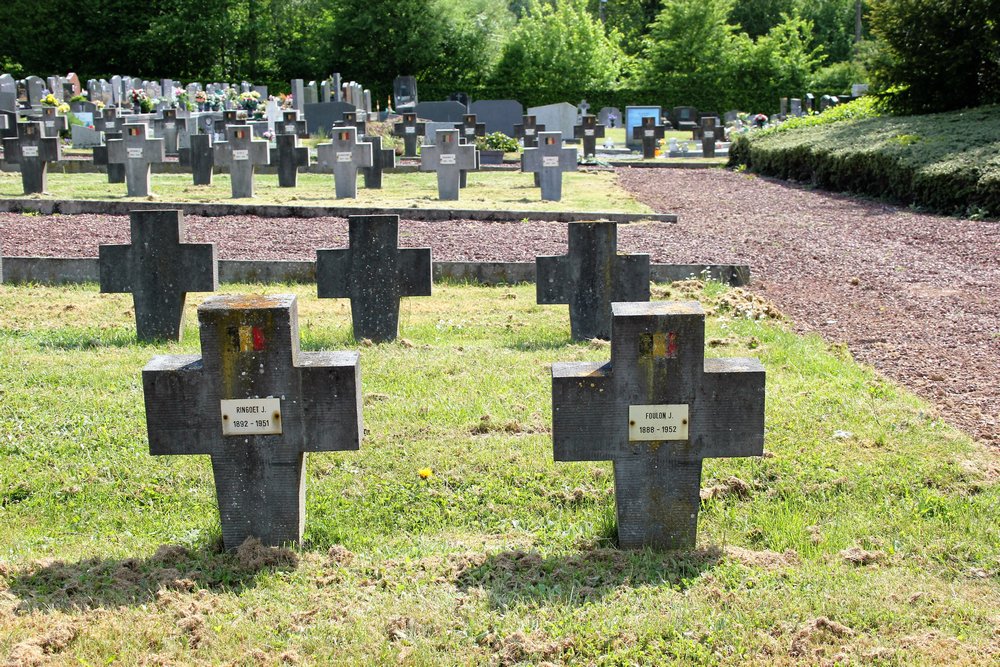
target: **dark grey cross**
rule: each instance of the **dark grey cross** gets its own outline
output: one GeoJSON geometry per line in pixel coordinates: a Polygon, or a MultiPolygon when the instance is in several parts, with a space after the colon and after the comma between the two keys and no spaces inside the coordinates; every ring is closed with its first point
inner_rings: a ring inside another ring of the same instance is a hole
{"type": "Polygon", "coordinates": [[[651,117],[642,117],[641,124],[633,127],[632,138],[635,141],[641,141],[643,148],[643,159],[649,159],[654,158],[658,139],[664,138],[665,127],[658,123],[658,119],[651,117]]]}
{"type": "Polygon", "coordinates": [[[243,124],[247,121],[241,121],[238,117],[238,110],[224,110],[222,118],[215,121],[215,125],[214,129],[216,134],[226,134],[226,129],[232,125],[243,124]]]}
{"type": "Polygon", "coordinates": [[[545,131],[545,124],[537,124],[535,115],[524,115],[522,118],[522,123],[514,125],[514,137],[522,140],[523,146],[529,148],[537,146],[537,138],[539,133],[545,131]]]}
{"type": "Polygon", "coordinates": [[[266,140],[253,138],[252,128],[247,125],[231,125],[226,128],[226,141],[215,143],[213,147],[215,166],[228,166],[230,175],[232,198],[252,198],[254,194],[254,169],[256,165],[269,165],[269,146],[266,140]]]}
{"type": "Polygon", "coordinates": [[[107,141],[109,164],[122,164],[125,168],[127,197],[144,197],[150,194],[150,185],[151,163],[164,163],[165,157],[163,140],[149,138],[147,124],[125,124],[122,138],[107,141]]]}
{"type": "Polygon", "coordinates": [[[473,145],[460,143],[458,130],[439,129],[436,133],[436,143],[432,145],[424,145],[421,149],[421,171],[437,171],[439,200],[459,200],[461,171],[475,170],[477,166],[476,150],[473,145]]]}
{"type": "Polygon", "coordinates": [[[463,122],[456,123],[455,127],[460,131],[462,137],[469,143],[474,143],[476,137],[486,137],[486,128],[485,123],[477,123],[477,118],[476,114],[463,114],[463,122]]]}
{"type": "Polygon", "coordinates": [[[184,243],[185,227],[181,210],[146,210],[130,212],[131,245],[99,245],[100,292],[105,293],[131,292],[133,296],[138,341],[170,340],[179,341],[183,333],[182,320],[187,292],[210,292],[218,289],[218,274],[215,245],[211,243],[195,244],[184,243]]]}
{"type": "Polygon", "coordinates": [[[613,461],[619,547],[626,548],[690,549],[695,548],[702,462],[705,458],[759,456],[764,452],[765,369],[756,358],[704,359],[704,313],[698,302],[657,302],[653,303],[614,303],[611,363],[592,362],[554,363],[552,369],[554,459],[558,461],[613,461]]]}
{"type": "Polygon", "coordinates": [[[353,127],[334,128],[331,142],[317,146],[317,160],[324,170],[333,171],[334,175],[336,198],[357,198],[357,173],[359,169],[371,167],[373,163],[372,144],[357,141],[357,130],[353,127]]]}
{"type": "Polygon", "coordinates": [[[276,146],[271,149],[271,163],[277,165],[278,183],[279,187],[289,187],[293,188],[297,186],[297,177],[299,167],[309,167],[309,152],[307,146],[298,146],[299,136],[293,132],[285,134],[277,134],[275,138],[276,146]]]}
{"type": "Polygon", "coordinates": [[[371,167],[362,169],[364,180],[365,188],[370,189],[382,189],[383,171],[395,167],[395,152],[393,148],[382,148],[382,137],[378,135],[364,136],[364,141],[371,144],[373,163],[371,167]]]}
{"type": "Polygon", "coordinates": [[[114,131],[110,130],[103,133],[104,145],[96,146],[92,149],[92,157],[94,165],[106,167],[108,183],[118,184],[126,182],[125,164],[117,164],[110,164],[108,158],[108,147],[107,142],[111,140],[121,140],[124,133],[120,130],[114,131]]]}
{"type": "Polygon", "coordinates": [[[704,117],[701,119],[702,139],[703,157],[715,158],[715,150],[717,138],[717,117],[704,117]]]}
{"type": "Polygon", "coordinates": [[[306,121],[303,119],[299,119],[299,114],[298,110],[292,109],[290,110],[283,110],[281,120],[275,124],[277,135],[286,134],[294,134],[301,138],[309,138],[306,126],[306,121]]]}
{"type": "Polygon", "coordinates": [[[47,187],[47,172],[49,163],[61,160],[60,138],[43,136],[42,125],[37,122],[16,122],[17,138],[3,138],[5,161],[19,165],[24,194],[43,193],[47,187]]]}
{"type": "Polygon", "coordinates": [[[578,139],[582,139],[584,150],[584,157],[596,155],[596,139],[605,137],[605,125],[597,123],[597,116],[586,114],[580,117],[580,124],[574,127],[574,137],[578,139]]]}
{"type": "Polygon", "coordinates": [[[402,113],[402,121],[393,125],[393,134],[397,136],[402,136],[404,140],[404,157],[417,157],[418,137],[424,137],[426,130],[426,123],[417,121],[416,113],[402,113]]]}
{"type": "Polygon", "coordinates": [[[547,201],[561,201],[562,174],[567,171],[577,171],[578,154],[576,149],[571,147],[563,148],[562,143],[562,132],[556,132],[544,132],[539,135],[539,146],[534,148],[525,148],[522,153],[522,172],[540,174],[541,199],[547,201]]]}
{"type": "Polygon", "coordinates": [[[318,249],[316,266],[318,298],[350,298],[354,336],[356,340],[368,339],[374,342],[392,341],[397,338],[400,298],[412,296],[430,296],[432,289],[431,248],[409,249],[397,249],[399,220],[397,215],[349,216],[349,249],[318,249]]]}
{"type": "Polygon", "coordinates": [[[536,256],[536,284],[537,304],[569,304],[572,336],[574,340],[610,339],[612,331],[611,304],[616,301],[648,301],[650,297],[649,279],[649,254],[619,254],[617,250],[617,222],[598,221],[568,223],[568,254],[563,256],[536,256]]]}
{"type": "Polygon", "coordinates": [[[41,119],[44,137],[58,137],[60,134],[68,129],[68,122],[66,116],[59,114],[56,107],[45,106],[41,108],[42,114],[41,119]]]}
{"type": "Polygon", "coordinates": [[[94,121],[95,129],[106,133],[111,132],[121,132],[124,124],[124,119],[118,113],[118,109],[112,106],[108,106],[97,114],[94,121]]]}
{"type": "Polygon", "coordinates": [[[207,298],[198,309],[202,355],[157,356],[142,371],[150,454],[155,455],[209,454],[212,462],[225,549],[235,549],[248,537],[258,537],[266,546],[299,542],[305,523],[305,452],[359,450],[363,428],[359,356],[357,352],[300,352],[296,296],[215,295],[207,298]]]}
{"type": "Polygon", "coordinates": [[[335,123],[335,127],[355,127],[359,138],[367,134],[367,125],[366,114],[355,111],[346,111],[342,113],[342,120],[335,123]]]}
{"type": "Polygon", "coordinates": [[[196,128],[196,125],[193,119],[178,117],[176,109],[162,109],[160,118],[154,118],[152,122],[156,136],[163,139],[165,143],[165,153],[168,155],[177,155],[180,145],[179,140],[182,132],[187,132],[189,120],[196,128]]]}
{"type": "Polygon", "coordinates": [[[194,134],[189,137],[190,149],[190,159],[193,181],[193,185],[213,185],[214,159],[213,134],[194,134]]]}

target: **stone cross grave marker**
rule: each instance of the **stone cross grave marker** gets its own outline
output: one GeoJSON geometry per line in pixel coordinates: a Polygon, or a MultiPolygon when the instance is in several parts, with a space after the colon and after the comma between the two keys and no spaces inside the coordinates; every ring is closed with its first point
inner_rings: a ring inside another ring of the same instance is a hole
{"type": "Polygon", "coordinates": [[[137,338],[141,341],[169,340],[180,341],[183,332],[182,319],[187,292],[211,292],[218,289],[218,269],[215,245],[211,243],[193,244],[184,242],[185,226],[181,210],[144,210],[130,212],[131,245],[99,245],[100,289],[102,293],[132,292],[136,318],[137,338]]]}
{"type": "Polygon", "coordinates": [[[702,140],[702,145],[703,157],[710,158],[715,158],[715,153],[718,129],[717,124],[717,118],[713,116],[701,118],[702,140]]]}
{"type": "Polygon", "coordinates": [[[320,165],[326,170],[332,170],[334,175],[336,198],[357,198],[357,173],[359,169],[371,167],[373,163],[372,144],[357,141],[357,131],[355,127],[334,128],[331,142],[317,146],[317,158],[320,165]]]}
{"type": "Polygon", "coordinates": [[[562,176],[565,171],[577,171],[578,154],[576,149],[572,147],[563,148],[561,132],[544,132],[539,135],[539,146],[535,148],[526,148],[522,153],[522,172],[540,174],[541,199],[545,201],[561,201],[562,176]]]}
{"type": "Polygon", "coordinates": [[[617,250],[617,223],[606,221],[568,223],[568,254],[561,256],[540,256],[536,258],[536,299],[538,304],[569,304],[571,335],[574,340],[610,339],[612,332],[612,301],[649,301],[650,260],[647,254],[619,254],[617,250]]]}
{"type": "Polygon", "coordinates": [[[47,187],[47,179],[48,163],[61,161],[61,152],[60,139],[56,137],[44,137],[41,123],[35,122],[16,122],[17,137],[3,139],[5,161],[19,165],[24,194],[44,193],[47,187]]]}
{"type": "Polygon", "coordinates": [[[45,137],[59,137],[61,132],[67,131],[68,125],[68,121],[66,116],[59,114],[56,107],[47,106],[42,108],[42,115],[41,119],[43,131],[45,137]]]}
{"type": "Polygon", "coordinates": [[[458,130],[439,129],[436,133],[436,143],[432,145],[422,145],[420,171],[437,171],[437,176],[439,199],[445,201],[454,201],[459,199],[461,171],[474,170],[476,166],[476,151],[473,145],[460,143],[458,130]]]}
{"type": "Polygon", "coordinates": [[[202,355],[157,356],[142,371],[150,454],[155,455],[207,454],[211,456],[225,549],[233,550],[251,536],[270,546],[300,541],[305,523],[305,483],[304,464],[305,452],[358,450],[363,430],[359,356],[357,352],[300,352],[296,296],[214,295],[205,300],[198,309],[202,355]]]}
{"type": "Polygon", "coordinates": [[[580,123],[574,127],[574,137],[582,140],[584,151],[584,157],[596,155],[596,139],[605,137],[605,126],[601,124],[597,123],[597,118],[593,115],[586,114],[581,116],[580,123]]]}
{"type": "Polygon", "coordinates": [[[367,125],[366,114],[355,111],[346,111],[342,113],[342,120],[335,125],[338,127],[355,127],[357,131],[357,136],[362,137],[367,134],[367,125]]]}
{"type": "Polygon", "coordinates": [[[190,158],[193,180],[193,185],[212,185],[214,169],[214,151],[212,134],[195,134],[190,137],[190,158]]]}
{"type": "Polygon", "coordinates": [[[123,136],[123,132],[119,130],[117,131],[107,131],[103,133],[104,145],[96,146],[92,149],[92,156],[93,164],[99,166],[105,166],[109,184],[120,184],[126,182],[125,164],[121,163],[113,164],[109,162],[109,150],[108,143],[112,140],[120,140],[123,136]]]}
{"type": "Polygon", "coordinates": [[[486,127],[485,123],[478,123],[477,118],[475,114],[464,114],[462,122],[456,123],[455,127],[460,130],[462,138],[469,143],[475,143],[475,137],[486,137],[486,127]]]}
{"type": "Polygon", "coordinates": [[[306,127],[306,123],[305,119],[300,119],[298,110],[293,109],[282,111],[282,119],[276,123],[276,134],[294,134],[300,138],[308,138],[309,136],[306,127]]]}
{"type": "Polygon", "coordinates": [[[523,115],[522,123],[514,125],[514,137],[522,140],[523,146],[526,148],[536,147],[538,145],[537,140],[538,133],[545,131],[545,124],[537,124],[535,115],[523,115]]]}
{"type": "Polygon", "coordinates": [[[580,362],[552,364],[554,458],[558,461],[613,460],[619,544],[623,548],[691,549],[695,547],[702,461],[707,458],[763,455],[764,432],[765,370],[758,360],[749,358],[704,359],[704,312],[697,302],[614,303],[611,363],[580,362]]]}
{"type": "Polygon", "coordinates": [[[422,122],[417,122],[417,117],[415,113],[406,112],[402,114],[402,121],[397,123],[393,127],[393,135],[404,137],[404,157],[417,157],[418,137],[423,137],[426,130],[426,124],[422,122]]]}
{"type": "Polygon", "coordinates": [[[150,195],[150,184],[151,164],[165,162],[164,141],[161,139],[148,138],[148,126],[144,123],[138,124],[125,124],[122,139],[114,139],[107,142],[109,164],[124,164],[127,196],[132,197],[144,197],[150,195]]]}
{"type": "Polygon", "coordinates": [[[224,110],[222,113],[222,117],[214,121],[214,130],[216,134],[225,135],[228,127],[232,125],[243,124],[238,117],[238,110],[224,110]]]}
{"type": "Polygon", "coordinates": [[[579,116],[584,116],[589,114],[590,105],[584,98],[577,106],[577,111],[579,116]]]}
{"type": "Polygon", "coordinates": [[[286,187],[293,188],[297,186],[298,167],[309,167],[309,151],[307,146],[299,146],[299,136],[294,133],[278,134],[275,138],[276,146],[271,149],[271,163],[277,165],[278,183],[279,187],[286,187]]]}
{"type": "Polygon", "coordinates": [[[400,297],[430,296],[432,291],[432,268],[430,248],[410,249],[398,249],[399,216],[395,215],[349,216],[349,249],[318,249],[316,266],[318,298],[350,298],[354,336],[356,340],[368,339],[374,342],[394,341],[398,334],[400,297]]]}
{"type": "Polygon", "coordinates": [[[664,126],[660,125],[657,118],[651,117],[645,117],[641,119],[641,124],[633,127],[633,140],[642,142],[643,154],[643,159],[651,159],[655,157],[655,151],[658,139],[663,139],[665,131],[664,126]]]}
{"type": "Polygon", "coordinates": [[[189,118],[179,118],[176,109],[163,109],[160,113],[160,117],[154,118],[152,122],[156,136],[164,140],[165,155],[177,155],[179,146],[179,137],[181,129],[187,130],[189,118]]]}
{"type": "Polygon", "coordinates": [[[252,198],[254,194],[254,170],[256,165],[269,165],[269,146],[267,141],[253,138],[252,128],[247,125],[231,125],[226,127],[226,141],[216,143],[213,147],[215,164],[228,166],[230,174],[232,198],[252,198]]]}
{"type": "Polygon", "coordinates": [[[390,169],[395,167],[395,151],[391,148],[382,149],[382,137],[378,135],[364,136],[365,141],[371,144],[372,150],[373,163],[371,167],[362,169],[366,189],[381,189],[383,184],[383,170],[390,169]]]}

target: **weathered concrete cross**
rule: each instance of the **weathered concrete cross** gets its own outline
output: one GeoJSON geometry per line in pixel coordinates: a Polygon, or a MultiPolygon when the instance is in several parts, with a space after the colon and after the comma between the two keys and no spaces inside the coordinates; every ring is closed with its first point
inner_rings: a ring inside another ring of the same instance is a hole
{"type": "Polygon", "coordinates": [[[561,201],[562,173],[577,170],[578,154],[574,147],[562,148],[562,132],[555,132],[544,132],[539,135],[539,146],[534,148],[527,148],[522,151],[522,172],[535,173],[540,175],[541,199],[547,201],[561,201]]]}
{"type": "Polygon", "coordinates": [[[605,125],[597,123],[597,118],[593,115],[586,114],[581,117],[581,121],[579,125],[574,126],[574,137],[578,139],[582,139],[584,151],[584,157],[596,155],[596,139],[605,137],[605,125]]]}
{"type": "Polygon", "coordinates": [[[397,337],[400,298],[411,296],[430,296],[432,289],[431,248],[409,249],[397,249],[399,216],[395,215],[349,216],[349,249],[318,249],[316,266],[318,298],[350,298],[354,336],[356,340],[368,339],[374,342],[392,341],[397,337]]]}
{"type": "Polygon", "coordinates": [[[211,454],[225,549],[232,550],[253,535],[269,546],[300,541],[305,521],[305,452],[359,450],[363,429],[359,357],[357,352],[300,352],[296,300],[294,295],[253,296],[243,295],[211,296],[198,308],[202,355],[157,356],[142,370],[150,454],[157,455],[211,454]]]}
{"type": "Polygon", "coordinates": [[[657,144],[657,140],[663,138],[665,130],[664,126],[658,124],[658,119],[653,117],[642,117],[640,125],[634,126],[632,139],[642,141],[644,159],[650,159],[655,157],[655,151],[657,144]]]}
{"type": "Polygon", "coordinates": [[[230,125],[245,124],[245,122],[239,119],[237,110],[224,110],[222,113],[222,118],[215,121],[214,126],[214,130],[216,134],[226,134],[226,130],[230,125]]]}
{"type": "Polygon", "coordinates": [[[309,167],[309,151],[307,146],[299,146],[299,138],[296,132],[276,134],[276,146],[271,149],[271,163],[277,165],[278,183],[279,187],[296,187],[299,167],[309,167]]]}
{"type": "Polygon", "coordinates": [[[371,143],[372,149],[372,153],[373,163],[371,167],[362,169],[364,180],[365,188],[372,189],[381,189],[383,182],[383,170],[395,167],[395,151],[391,148],[382,148],[382,137],[378,135],[370,135],[363,138],[365,142],[371,143]]]}
{"type": "Polygon", "coordinates": [[[186,292],[210,292],[218,289],[218,274],[215,244],[192,244],[184,242],[185,230],[183,215],[180,210],[146,210],[130,212],[131,245],[99,245],[100,289],[102,293],[132,292],[139,341],[169,340],[180,341],[183,332],[182,321],[186,292]]]}
{"type": "Polygon", "coordinates": [[[535,115],[522,115],[522,123],[514,125],[514,137],[521,139],[524,147],[527,148],[535,147],[538,145],[537,141],[539,133],[545,131],[545,124],[537,124],[535,115]]]}
{"type": "Polygon", "coordinates": [[[156,136],[163,139],[165,143],[165,155],[177,155],[179,147],[179,139],[182,131],[186,133],[188,129],[189,118],[178,117],[176,109],[162,109],[160,118],[154,118],[152,122],[156,136]]]}
{"type": "Polygon", "coordinates": [[[486,137],[486,128],[485,123],[477,123],[477,119],[476,114],[463,114],[463,122],[456,123],[455,127],[460,130],[462,137],[469,143],[475,143],[475,137],[486,137]]]}
{"type": "Polygon", "coordinates": [[[715,157],[716,142],[717,120],[714,116],[701,117],[702,143],[703,157],[715,157]]]}
{"type": "Polygon", "coordinates": [[[152,139],[148,137],[148,129],[146,123],[125,125],[122,138],[107,141],[109,164],[123,164],[125,172],[127,197],[144,197],[150,194],[150,184],[151,164],[165,162],[164,143],[162,139],[152,139]]]}
{"type": "Polygon", "coordinates": [[[126,182],[125,164],[111,164],[108,160],[108,141],[121,139],[123,135],[121,130],[111,130],[103,132],[104,145],[96,146],[92,149],[92,157],[94,165],[99,166],[105,166],[109,183],[118,184],[126,182]]]}
{"type": "Polygon", "coordinates": [[[436,133],[436,143],[432,145],[422,145],[421,150],[421,171],[437,171],[439,200],[459,200],[461,172],[477,169],[476,150],[473,145],[459,143],[459,130],[438,129],[436,133]]]}
{"type": "Polygon", "coordinates": [[[357,173],[359,169],[371,167],[373,163],[372,143],[357,142],[357,130],[353,127],[334,128],[331,142],[317,146],[317,156],[318,162],[324,170],[333,170],[334,176],[336,198],[357,198],[357,173]]]}
{"type": "Polygon", "coordinates": [[[226,127],[226,141],[214,144],[214,161],[216,165],[229,167],[232,194],[232,198],[252,198],[254,194],[254,169],[256,165],[269,165],[268,141],[260,139],[254,139],[251,127],[247,125],[231,125],[226,127]]]}
{"type": "Polygon", "coordinates": [[[41,108],[42,113],[41,120],[43,128],[43,135],[46,137],[59,137],[60,133],[68,129],[68,121],[66,116],[58,114],[57,107],[45,106],[41,108]]]}
{"type": "Polygon", "coordinates": [[[213,185],[214,159],[213,134],[194,134],[189,137],[190,149],[190,159],[193,181],[193,185],[213,185]]]}
{"type": "Polygon", "coordinates": [[[758,360],[749,358],[704,359],[704,312],[697,302],[658,302],[650,303],[614,303],[611,363],[591,362],[555,363],[552,368],[554,458],[558,461],[613,460],[620,548],[690,549],[695,547],[702,461],[706,458],[762,455],[764,435],[765,371],[758,360]]]}
{"type": "Polygon", "coordinates": [[[568,254],[563,256],[536,256],[536,298],[538,304],[569,304],[572,338],[576,340],[610,339],[612,331],[611,304],[615,301],[648,301],[650,297],[649,278],[649,254],[619,254],[617,250],[617,223],[606,221],[592,222],[574,222],[568,224],[568,254]]]}
{"type": "Polygon", "coordinates": [[[418,137],[424,137],[426,130],[426,123],[417,121],[416,113],[402,113],[402,121],[393,125],[393,134],[397,136],[403,136],[404,140],[404,157],[417,157],[418,137]]]}
{"type": "Polygon", "coordinates": [[[287,134],[294,134],[300,138],[308,138],[309,136],[306,126],[306,121],[303,119],[299,119],[299,112],[295,109],[283,110],[282,115],[282,120],[276,124],[276,135],[287,134]]]}
{"type": "Polygon", "coordinates": [[[49,163],[61,160],[60,138],[56,137],[44,137],[41,124],[37,122],[16,122],[17,138],[3,138],[4,154],[6,162],[19,165],[24,194],[43,193],[47,187],[47,172],[49,163]]]}
{"type": "Polygon", "coordinates": [[[342,120],[335,123],[335,127],[355,127],[358,137],[363,137],[367,132],[367,115],[363,113],[360,114],[356,111],[346,111],[342,113],[342,120]]]}

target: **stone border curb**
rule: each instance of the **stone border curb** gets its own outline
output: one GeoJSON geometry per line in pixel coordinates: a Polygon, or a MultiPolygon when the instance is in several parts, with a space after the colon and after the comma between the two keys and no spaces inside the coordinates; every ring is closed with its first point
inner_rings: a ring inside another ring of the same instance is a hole
{"type": "MultiPolygon", "coordinates": [[[[99,281],[98,259],[94,258],[16,257],[4,257],[2,261],[2,282],[10,284],[29,283],[47,285],[73,284],[99,281]]],[[[229,283],[285,283],[315,283],[315,262],[298,260],[219,260],[219,281],[229,283]]],[[[535,281],[535,262],[463,262],[433,262],[434,280],[449,279],[487,285],[510,284],[535,281]]],[[[651,278],[655,283],[706,277],[735,286],[747,285],[750,281],[750,267],[746,265],[654,264],[650,267],[651,278]]]]}

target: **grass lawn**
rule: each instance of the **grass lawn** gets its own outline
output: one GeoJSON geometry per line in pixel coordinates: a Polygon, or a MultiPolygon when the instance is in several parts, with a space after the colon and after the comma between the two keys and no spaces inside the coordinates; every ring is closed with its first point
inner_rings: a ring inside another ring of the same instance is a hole
{"type": "MultiPolygon", "coordinates": [[[[938,420],[933,408],[814,337],[798,337],[782,323],[741,317],[742,292],[721,287],[655,287],[655,298],[699,298],[716,314],[708,320],[708,356],[759,356],[768,371],[765,458],[709,460],[705,464],[698,550],[690,553],[620,552],[615,547],[612,464],[552,462],[549,365],[554,361],[608,359],[607,345],[570,342],[567,308],[535,305],[533,286],[485,287],[444,284],[429,298],[403,299],[400,342],[360,348],[366,434],[361,451],[308,455],[306,540],[299,550],[219,552],[218,517],[209,457],[150,457],[146,445],[140,370],[155,354],[199,352],[192,297],[183,344],[136,345],[129,295],[99,295],[94,285],[66,288],[0,286],[0,658],[22,661],[48,653],[64,664],[273,664],[536,664],[542,661],[588,664],[812,664],[841,655],[846,662],[883,665],[982,664],[1000,658],[1000,526],[997,458],[938,420]],[[424,482],[417,471],[427,466],[434,474],[424,482]]],[[[225,291],[297,292],[303,349],[354,349],[347,300],[316,300],[313,286],[226,285],[225,291]]]]}
{"type": "MultiPolygon", "coordinates": [[[[151,178],[153,195],[149,198],[127,198],[125,184],[108,184],[105,174],[48,174],[48,197],[59,199],[98,199],[116,201],[147,201],[215,203],[232,202],[313,206],[336,206],[422,208],[454,207],[478,209],[652,213],[650,209],[618,185],[617,178],[613,172],[581,171],[564,174],[562,201],[558,202],[541,202],[539,189],[534,187],[532,175],[513,170],[469,173],[467,188],[461,191],[459,203],[438,200],[436,174],[427,172],[385,174],[381,191],[362,188],[363,181],[359,174],[358,198],[354,199],[335,199],[333,174],[299,174],[297,188],[278,188],[277,174],[255,176],[256,197],[252,199],[232,199],[228,174],[216,174],[212,186],[193,186],[190,175],[154,174],[151,178]]],[[[20,173],[0,173],[0,197],[24,197],[20,173]]]]}

